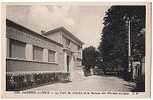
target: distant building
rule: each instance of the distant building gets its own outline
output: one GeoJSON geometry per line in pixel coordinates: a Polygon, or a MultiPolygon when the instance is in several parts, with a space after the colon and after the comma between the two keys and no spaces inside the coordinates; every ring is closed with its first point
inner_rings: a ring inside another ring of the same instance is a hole
{"type": "MultiPolygon", "coordinates": [[[[7,19],[6,22],[6,27],[7,47],[6,70],[7,74],[16,75],[16,76],[24,74],[28,75],[28,78],[24,76],[23,80],[29,81],[33,81],[35,77],[32,75],[37,74],[41,74],[43,77],[43,73],[55,73],[53,74],[60,73],[70,73],[70,76],[72,76],[76,69],[80,69],[82,58],[82,48],[83,42],[76,37],[70,32],[63,27],[58,28],[47,32],[43,32],[42,34],[39,34],[14,22],[7,19]]],[[[10,80],[13,80],[9,76],[7,82],[10,82],[10,80]]],[[[50,76],[46,76],[44,77],[48,77],[50,76]]],[[[15,79],[13,79],[14,83],[15,79]]]]}

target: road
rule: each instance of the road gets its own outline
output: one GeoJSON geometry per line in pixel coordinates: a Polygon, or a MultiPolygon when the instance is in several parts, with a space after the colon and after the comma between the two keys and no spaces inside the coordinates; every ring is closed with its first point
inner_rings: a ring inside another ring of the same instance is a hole
{"type": "Polygon", "coordinates": [[[133,88],[135,85],[135,83],[125,81],[122,79],[117,77],[111,76],[101,76],[91,75],[93,76],[84,77],[80,79],[75,80],[71,82],[65,83],[56,83],[43,86],[37,87],[36,88],[28,89],[29,90],[39,90],[56,91],[109,91],[126,92],[130,92],[133,88]]]}

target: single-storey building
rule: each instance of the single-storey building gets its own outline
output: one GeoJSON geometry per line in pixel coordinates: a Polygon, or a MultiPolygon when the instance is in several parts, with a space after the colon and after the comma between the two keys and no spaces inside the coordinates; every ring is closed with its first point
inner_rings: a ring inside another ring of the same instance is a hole
{"type": "Polygon", "coordinates": [[[31,87],[45,83],[52,82],[54,81],[73,80],[73,76],[76,71],[81,69],[82,51],[82,46],[84,43],[79,39],[73,35],[73,34],[63,27],[57,28],[53,30],[40,34],[29,29],[12,21],[8,19],[6,21],[6,26],[7,48],[6,69],[7,72],[6,87],[7,90],[21,90],[27,88],[27,87],[31,87]]]}

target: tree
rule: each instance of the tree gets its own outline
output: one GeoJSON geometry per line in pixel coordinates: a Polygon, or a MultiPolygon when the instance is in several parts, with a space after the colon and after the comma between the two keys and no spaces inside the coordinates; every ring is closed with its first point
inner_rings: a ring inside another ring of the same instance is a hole
{"type": "Polygon", "coordinates": [[[144,56],[145,54],[145,32],[142,32],[143,29],[145,29],[145,6],[112,6],[106,13],[104,19],[104,27],[101,34],[101,42],[98,48],[102,53],[103,60],[107,65],[109,67],[113,69],[115,66],[119,66],[124,69],[124,73],[126,73],[128,70],[128,27],[127,20],[130,20],[131,22],[131,40],[132,56],[136,59],[137,59],[139,55],[144,56]]]}
{"type": "Polygon", "coordinates": [[[91,47],[88,47],[83,50],[83,54],[81,55],[83,55],[82,64],[84,65],[86,69],[90,69],[94,67],[96,63],[96,50],[93,46],[89,46],[91,47]]]}
{"type": "Polygon", "coordinates": [[[96,62],[95,66],[99,69],[103,69],[103,60],[101,54],[101,53],[97,48],[96,53],[96,62]]]}

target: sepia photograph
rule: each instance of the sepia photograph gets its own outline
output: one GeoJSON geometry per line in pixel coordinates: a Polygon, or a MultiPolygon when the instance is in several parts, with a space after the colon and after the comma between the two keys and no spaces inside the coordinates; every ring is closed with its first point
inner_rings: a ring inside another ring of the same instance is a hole
{"type": "Polygon", "coordinates": [[[5,73],[5,92],[40,94],[36,91],[42,91],[50,95],[53,94],[63,94],[70,95],[68,94],[81,95],[105,95],[109,92],[113,94],[118,93],[127,93],[129,92],[134,94],[146,92],[146,67],[150,68],[150,65],[146,66],[146,34],[148,34],[146,30],[146,15],[146,4],[134,5],[113,5],[79,4],[75,3],[60,4],[56,3],[52,4],[41,3],[37,4],[33,3],[29,4],[15,3],[17,4],[5,3],[5,19],[6,35],[5,33],[6,41],[6,55],[5,62],[6,60],[5,73]]]}

